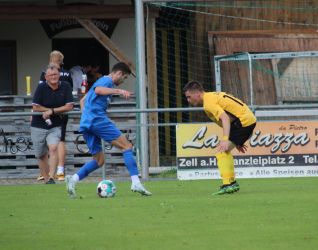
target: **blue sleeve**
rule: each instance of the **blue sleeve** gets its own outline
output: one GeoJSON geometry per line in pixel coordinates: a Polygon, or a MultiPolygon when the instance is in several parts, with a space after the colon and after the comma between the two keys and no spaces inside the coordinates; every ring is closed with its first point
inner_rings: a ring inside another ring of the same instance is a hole
{"type": "Polygon", "coordinates": [[[112,80],[108,77],[102,77],[100,78],[94,83],[93,88],[100,87],[113,88],[113,84],[112,80]]]}

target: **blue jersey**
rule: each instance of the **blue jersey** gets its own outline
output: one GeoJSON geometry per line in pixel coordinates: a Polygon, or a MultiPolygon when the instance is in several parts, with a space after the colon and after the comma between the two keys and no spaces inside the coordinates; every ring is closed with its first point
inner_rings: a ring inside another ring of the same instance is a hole
{"type": "Polygon", "coordinates": [[[96,125],[96,123],[104,122],[108,122],[109,118],[106,115],[106,111],[110,102],[112,95],[97,95],[95,92],[95,88],[97,87],[114,88],[114,84],[112,80],[109,76],[103,76],[94,83],[87,94],[86,97],[80,123],[80,132],[83,132],[84,130],[88,130],[92,127],[93,123],[96,125]]]}

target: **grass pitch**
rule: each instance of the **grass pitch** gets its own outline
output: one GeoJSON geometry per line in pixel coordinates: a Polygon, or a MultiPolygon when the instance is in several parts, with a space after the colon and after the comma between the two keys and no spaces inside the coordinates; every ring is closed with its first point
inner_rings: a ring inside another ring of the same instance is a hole
{"type": "Polygon", "coordinates": [[[105,249],[159,249],[164,250],[183,249],[235,249],[239,250],[282,249],[318,249],[318,178],[285,178],[283,179],[240,179],[241,191],[232,195],[216,196],[211,195],[218,187],[220,180],[184,181],[153,181],[144,184],[153,193],[153,197],[143,197],[131,192],[129,182],[116,182],[117,193],[115,198],[107,199],[98,198],[95,192],[97,183],[80,183],[77,190],[79,198],[71,200],[67,197],[64,185],[34,185],[0,186],[0,249],[7,249],[105,249]]]}

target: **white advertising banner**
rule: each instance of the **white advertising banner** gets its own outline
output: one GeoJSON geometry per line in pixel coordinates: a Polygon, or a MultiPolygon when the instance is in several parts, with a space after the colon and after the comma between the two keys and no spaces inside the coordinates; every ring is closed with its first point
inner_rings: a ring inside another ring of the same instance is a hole
{"type": "MultiPolygon", "coordinates": [[[[235,148],[232,152],[234,157],[235,171],[237,178],[261,178],[284,177],[297,177],[318,176],[318,122],[312,121],[293,121],[289,122],[258,122],[253,134],[246,144],[248,148],[245,154],[238,152],[235,148]]],[[[178,179],[182,180],[203,179],[216,179],[220,178],[216,160],[214,155],[219,142],[219,138],[222,137],[222,128],[215,124],[211,123],[203,124],[181,124],[176,126],[178,179]]]]}

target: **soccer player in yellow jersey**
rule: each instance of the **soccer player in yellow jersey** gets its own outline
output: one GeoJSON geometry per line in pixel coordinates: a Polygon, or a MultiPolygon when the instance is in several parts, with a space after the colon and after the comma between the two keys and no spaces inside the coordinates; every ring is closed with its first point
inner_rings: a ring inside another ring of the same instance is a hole
{"type": "Polygon", "coordinates": [[[218,146],[216,155],[217,163],[223,183],[219,190],[215,194],[219,195],[236,192],[240,189],[239,185],[235,179],[234,168],[234,161],[231,152],[235,147],[241,152],[245,154],[246,148],[244,144],[251,136],[256,125],[256,118],[247,105],[237,98],[224,92],[205,92],[202,85],[196,81],[190,81],[185,86],[183,90],[189,104],[193,106],[203,106],[205,112],[209,118],[223,128],[223,135],[218,146]]]}

